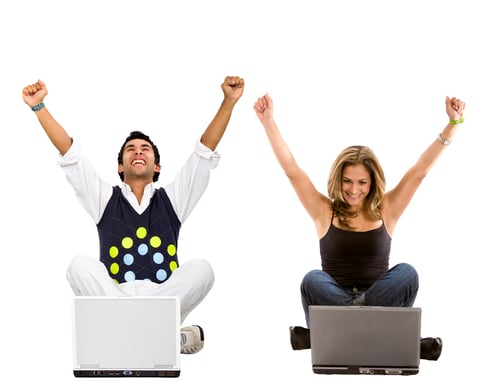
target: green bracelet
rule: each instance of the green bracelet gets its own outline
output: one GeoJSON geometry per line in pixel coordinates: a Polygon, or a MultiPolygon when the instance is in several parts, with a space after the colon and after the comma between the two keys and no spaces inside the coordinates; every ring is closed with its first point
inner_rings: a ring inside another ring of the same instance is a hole
{"type": "Polygon", "coordinates": [[[449,123],[451,125],[456,125],[460,124],[464,122],[464,117],[461,118],[457,120],[450,120],[449,123]]]}

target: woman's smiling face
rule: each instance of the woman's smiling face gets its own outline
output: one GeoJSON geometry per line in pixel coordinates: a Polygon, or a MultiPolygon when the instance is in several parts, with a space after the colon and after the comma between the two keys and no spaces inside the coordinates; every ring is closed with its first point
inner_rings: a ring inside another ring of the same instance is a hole
{"type": "Polygon", "coordinates": [[[365,198],[367,197],[370,191],[371,183],[371,177],[364,165],[360,164],[346,166],[343,171],[342,180],[342,192],[344,200],[352,207],[361,209],[365,198]]]}

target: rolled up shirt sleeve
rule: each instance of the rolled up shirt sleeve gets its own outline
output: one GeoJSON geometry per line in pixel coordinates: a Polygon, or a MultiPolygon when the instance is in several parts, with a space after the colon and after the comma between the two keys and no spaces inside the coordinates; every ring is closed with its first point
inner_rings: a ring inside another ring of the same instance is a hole
{"type": "Polygon", "coordinates": [[[210,172],[218,166],[220,159],[220,155],[198,141],[195,145],[195,149],[184,165],[178,172],[174,180],[164,188],[172,203],[174,209],[181,223],[185,221],[196,205],[205,191],[208,185],[210,177],[210,172]]]}
{"type": "Polygon", "coordinates": [[[69,150],[63,155],[59,155],[58,164],[62,169],[68,181],[72,186],[79,201],[95,222],[99,222],[106,206],[112,194],[112,186],[100,179],[91,163],[82,153],[81,148],[78,142],[74,141],[69,150]]]}

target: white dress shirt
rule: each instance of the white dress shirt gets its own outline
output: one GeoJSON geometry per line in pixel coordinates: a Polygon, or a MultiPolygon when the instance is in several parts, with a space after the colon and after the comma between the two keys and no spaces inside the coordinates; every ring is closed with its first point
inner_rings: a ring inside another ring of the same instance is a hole
{"type": "MultiPolygon", "coordinates": [[[[198,141],[193,152],[184,165],[178,172],[174,180],[165,187],[166,192],[181,223],[185,221],[201,197],[208,185],[211,170],[217,167],[221,156],[198,141]]],[[[59,164],[73,188],[80,202],[96,223],[100,221],[106,207],[112,195],[113,185],[102,180],[97,174],[91,163],[82,153],[81,148],[78,142],[74,141],[71,147],[64,156],[59,156],[59,164]]],[[[139,215],[149,206],[150,200],[156,188],[154,182],[145,187],[144,193],[140,204],[128,184],[122,183],[121,188],[122,193],[139,215]]]]}

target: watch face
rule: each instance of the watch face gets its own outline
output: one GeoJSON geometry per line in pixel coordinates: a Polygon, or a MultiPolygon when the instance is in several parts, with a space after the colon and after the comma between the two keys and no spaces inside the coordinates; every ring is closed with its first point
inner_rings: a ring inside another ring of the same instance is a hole
{"type": "Polygon", "coordinates": [[[442,143],[444,145],[450,145],[452,141],[444,139],[440,133],[438,136],[438,141],[442,143]]]}

